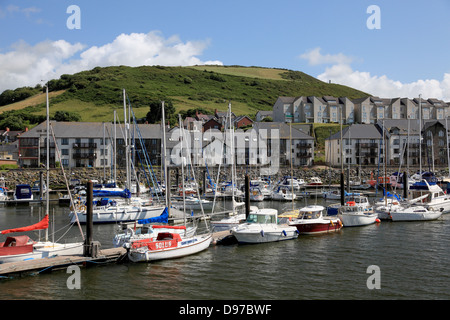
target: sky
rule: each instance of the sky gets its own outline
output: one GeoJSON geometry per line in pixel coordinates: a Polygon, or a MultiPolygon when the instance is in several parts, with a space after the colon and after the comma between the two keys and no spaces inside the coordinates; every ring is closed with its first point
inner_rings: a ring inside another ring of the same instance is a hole
{"type": "Polygon", "coordinates": [[[127,1],[43,0],[0,0],[0,92],[23,86],[34,86],[64,74],[70,74],[100,66],[125,65],[132,66],[151,65],[184,66],[200,64],[255,66],[302,71],[323,81],[344,84],[382,98],[409,97],[437,98],[450,102],[450,0],[444,0],[315,0],[229,0],[225,1],[209,0],[131,0],[127,1]]]}

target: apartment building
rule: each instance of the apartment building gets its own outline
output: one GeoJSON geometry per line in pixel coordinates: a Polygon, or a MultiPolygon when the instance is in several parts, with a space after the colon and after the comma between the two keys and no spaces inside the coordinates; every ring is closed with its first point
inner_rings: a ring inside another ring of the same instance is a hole
{"type": "Polygon", "coordinates": [[[327,123],[335,123],[340,122],[340,116],[342,111],[342,119],[344,124],[360,123],[363,124],[375,124],[378,120],[391,119],[419,119],[419,114],[423,120],[434,119],[438,120],[446,118],[450,115],[449,108],[449,104],[441,100],[432,98],[428,99],[389,98],[371,97],[367,97],[356,99],[350,99],[346,97],[339,97],[325,96],[321,97],[311,96],[306,97],[301,96],[297,97],[279,97],[273,107],[273,120],[282,122],[327,123]]]}

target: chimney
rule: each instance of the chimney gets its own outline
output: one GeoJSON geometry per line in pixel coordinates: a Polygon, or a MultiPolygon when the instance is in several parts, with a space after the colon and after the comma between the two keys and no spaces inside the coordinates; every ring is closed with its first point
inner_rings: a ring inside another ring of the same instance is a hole
{"type": "Polygon", "coordinates": [[[7,127],[6,126],[6,131],[9,132],[11,130],[7,127]]]}
{"type": "Polygon", "coordinates": [[[28,127],[26,127],[25,130],[25,132],[28,132],[28,127]]]}

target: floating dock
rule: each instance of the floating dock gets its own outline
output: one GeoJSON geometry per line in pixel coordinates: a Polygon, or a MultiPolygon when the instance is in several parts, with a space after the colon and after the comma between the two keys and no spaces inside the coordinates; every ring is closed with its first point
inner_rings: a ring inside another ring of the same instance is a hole
{"type": "Polygon", "coordinates": [[[99,250],[99,251],[96,257],[86,257],[81,255],[69,256],[59,256],[48,258],[37,259],[22,261],[12,262],[0,264],[0,278],[8,278],[14,276],[19,276],[25,274],[38,274],[51,271],[64,269],[71,265],[79,265],[84,266],[111,263],[122,261],[126,257],[127,251],[125,248],[111,248],[109,249],[99,250]]]}

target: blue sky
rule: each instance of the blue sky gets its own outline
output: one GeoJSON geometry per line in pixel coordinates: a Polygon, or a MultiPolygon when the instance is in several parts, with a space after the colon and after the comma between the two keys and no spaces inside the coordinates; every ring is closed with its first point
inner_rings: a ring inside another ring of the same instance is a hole
{"type": "Polygon", "coordinates": [[[0,74],[0,91],[25,85],[34,85],[42,79],[56,78],[63,73],[72,73],[95,67],[117,64],[132,65],[154,64],[173,65],[186,65],[198,63],[218,63],[229,65],[275,67],[302,71],[320,79],[348,85],[382,97],[415,96],[434,97],[450,101],[450,8],[450,0],[419,1],[415,0],[347,0],[343,1],[327,0],[308,1],[298,0],[242,0],[214,1],[200,0],[182,1],[178,0],[82,1],[76,0],[10,1],[0,0],[0,74]],[[80,7],[80,29],[69,29],[66,24],[72,13],[65,12],[71,4],[80,7]],[[365,23],[373,15],[366,12],[369,5],[378,5],[381,29],[369,29],[365,23]]]}

